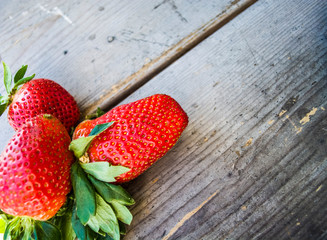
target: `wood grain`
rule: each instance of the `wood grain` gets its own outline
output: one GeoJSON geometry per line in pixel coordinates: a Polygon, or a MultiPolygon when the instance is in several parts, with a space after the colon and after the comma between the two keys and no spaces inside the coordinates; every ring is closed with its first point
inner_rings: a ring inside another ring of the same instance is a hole
{"type": "Polygon", "coordinates": [[[243,11],[253,4],[257,0],[238,0],[230,3],[224,10],[209,21],[182,39],[177,43],[165,51],[159,56],[143,66],[141,69],[124,79],[120,81],[110,89],[105,92],[98,101],[94,102],[85,109],[86,114],[95,112],[98,107],[105,109],[109,109],[120,102],[130,94],[135,91],[152,78],[187,52],[224,25],[243,11]]]}
{"type": "Polygon", "coordinates": [[[158,92],[169,94],[178,100],[189,115],[190,123],[177,145],[167,155],[152,166],[146,173],[126,186],[138,203],[132,209],[135,218],[124,239],[326,239],[327,167],[327,110],[327,43],[326,39],[327,3],[320,1],[287,1],[277,1],[267,0],[258,2],[249,8],[146,84],[124,101],[129,102],[158,92]]]}
{"type": "MultiPolygon", "coordinates": [[[[41,77],[53,79],[69,91],[76,99],[83,114],[93,110],[97,105],[108,106],[112,100],[119,101],[122,96],[122,92],[130,92],[151,76],[182,54],[216,29],[218,25],[235,15],[255,0],[187,1],[176,0],[106,1],[68,1],[60,0],[56,1],[36,0],[26,1],[12,0],[1,0],[0,5],[0,18],[1,22],[0,35],[0,60],[4,60],[15,72],[22,64],[29,64],[29,73],[37,73],[36,77],[41,77]]],[[[13,133],[5,118],[0,118],[0,126],[3,130],[0,140],[1,150],[13,133]]],[[[1,84],[0,91],[4,93],[4,88],[1,84]]]]}
{"type": "MultiPolygon", "coordinates": [[[[76,95],[82,109],[87,108],[105,92],[110,90],[118,92],[120,88],[124,88],[126,84],[119,82],[131,75],[153,60],[162,55],[166,50],[175,45],[181,40],[208,23],[212,19],[225,13],[230,9],[234,9],[244,1],[206,1],[206,3],[199,1],[129,1],[77,1],[60,1],[52,2],[35,0],[20,4],[20,1],[2,1],[1,14],[2,25],[0,38],[1,48],[1,58],[14,68],[18,68],[23,63],[30,63],[30,71],[37,72],[37,76],[46,76],[52,78],[66,85],[69,91],[76,95]]],[[[193,38],[196,38],[196,34],[192,34],[193,38]]]]}

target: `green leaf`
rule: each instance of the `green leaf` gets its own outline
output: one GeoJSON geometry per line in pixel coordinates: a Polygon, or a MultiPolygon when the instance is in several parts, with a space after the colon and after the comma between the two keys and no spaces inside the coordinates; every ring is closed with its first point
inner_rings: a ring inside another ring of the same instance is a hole
{"type": "Polygon", "coordinates": [[[105,123],[103,124],[99,124],[94,127],[90,133],[89,136],[94,136],[98,135],[107,129],[114,124],[113,120],[112,122],[105,123]]]}
{"type": "Polygon", "coordinates": [[[35,76],[35,74],[31,75],[33,76],[26,77],[19,80],[14,84],[14,89],[17,90],[18,86],[19,86],[28,82],[34,78],[35,76]]]}
{"type": "Polygon", "coordinates": [[[51,219],[51,223],[52,223],[58,227],[61,231],[62,235],[62,240],[74,240],[76,239],[76,235],[72,226],[72,209],[69,209],[69,211],[65,211],[65,214],[61,215],[62,216],[57,216],[57,213],[55,217],[51,219]]]}
{"type": "Polygon", "coordinates": [[[10,223],[6,228],[4,233],[3,240],[11,240],[10,231],[10,223]]]}
{"type": "Polygon", "coordinates": [[[131,169],[121,166],[113,166],[108,164],[110,163],[102,161],[104,162],[81,163],[81,167],[83,168],[85,172],[89,173],[97,179],[106,182],[116,182],[115,177],[127,172],[131,169]]]}
{"type": "Polygon", "coordinates": [[[89,137],[83,137],[76,139],[71,142],[69,146],[69,150],[74,152],[74,155],[78,158],[82,157],[88,149],[92,141],[96,136],[91,136],[89,137]]]}
{"type": "Polygon", "coordinates": [[[4,233],[5,231],[8,220],[6,216],[3,214],[1,214],[0,217],[0,233],[4,233]]]}
{"type": "Polygon", "coordinates": [[[5,63],[6,62],[3,62],[4,74],[4,83],[6,90],[7,94],[10,94],[11,91],[12,77],[10,69],[5,63]]]}
{"type": "Polygon", "coordinates": [[[112,201],[110,204],[112,207],[116,215],[117,219],[126,224],[130,225],[130,224],[132,221],[133,217],[131,213],[126,206],[123,205],[115,201],[112,201]]]}
{"type": "Polygon", "coordinates": [[[0,104],[8,103],[9,101],[9,97],[7,95],[3,96],[0,95],[0,104]]]}
{"type": "Polygon", "coordinates": [[[45,221],[36,221],[35,223],[35,227],[32,236],[36,240],[57,240],[61,239],[61,233],[59,229],[54,225],[49,222],[45,221]]]}
{"type": "Polygon", "coordinates": [[[93,187],[89,181],[85,173],[81,167],[80,166],[78,162],[76,162],[72,165],[71,172],[71,179],[75,195],[76,201],[77,215],[81,222],[81,223],[85,225],[88,220],[95,214],[96,208],[95,192],[93,187]]]}
{"type": "Polygon", "coordinates": [[[76,206],[75,204],[73,210],[72,214],[72,218],[71,220],[73,229],[78,239],[85,240],[86,238],[86,234],[85,227],[80,221],[77,216],[76,206]]]}
{"type": "Polygon", "coordinates": [[[26,72],[28,66],[27,65],[23,65],[17,72],[14,77],[14,83],[15,83],[19,80],[23,78],[26,72]]]}
{"type": "Polygon", "coordinates": [[[89,135],[88,137],[83,137],[76,139],[71,142],[69,146],[69,150],[73,151],[75,156],[78,158],[82,157],[88,149],[93,139],[98,135],[110,127],[114,122],[110,122],[108,123],[96,125],[89,135]]]}
{"type": "Polygon", "coordinates": [[[128,205],[129,206],[135,204],[134,200],[128,192],[122,187],[121,186],[103,182],[96,179],[90,175],[88,176],[91,181],[91,182],[99,194],[104,198],[106,202],[110,203],[114,201],[118,202],[124,205],[128,205]]]}
{"type": "Polygon", "coordinates": [[[9,99],[8,96],[0,96],[0,116],[3,114],[7,107],[9,103],[9,99]]]}
{"type": "Polygon", "coordinates": [[[21,231],[17,231],[18,228],[18,230],[20,229],[20,225],[19,218],[17,217],[13,219],[7,224],[4,234],[3,239],[5,240],[9,240],[14,239],[12,240],[18,239],[22,237],[22,235],[21,231]]]}
{"type": "Polygon", "coordinates": [[[91,230],[88,226],[84,226],[80,221],[77,216],[76,205],[73,209],[71,223],[72,221],[72,226],[76,235],[79,240],[93,240],[97,238],[97,234],[91,230]]]}
{"type": "Polygon", "coordinates": [[[105,201],[99,194],[96,194],[97,209],[96,212],[95,216],[91,216],[87,224],[93,231],[98,232],[101,230],[106,233],[115,240],[120,238],[119,226],[118,221],[114,212],[110,205],[107,203],[105,201]]]}
{"type": "Polygon", "coordinates": [[[8,103],[6,104],[1,104],[0,107],[0,116],[4,113],[8,105],[8,103]]]}

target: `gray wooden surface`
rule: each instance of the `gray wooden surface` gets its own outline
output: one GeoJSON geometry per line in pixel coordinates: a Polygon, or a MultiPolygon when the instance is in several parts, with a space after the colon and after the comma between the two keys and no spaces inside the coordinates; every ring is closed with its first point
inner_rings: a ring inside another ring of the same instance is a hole
{"type": "Polygon", "coordinates": [[[270,0],[258,2],[230,22],[129,97],[126,102],[159,92],[167,93],[176,98],[189,115],[190,124],[177,145],[169,154],[159,161],[147,172],[127,186],[138,203],[132,208],[135,218],[125,239],[320,239],[327,239],[326,207],[327,153],[327,61],[327,43],[326,39],[327,21],[327,2],[323,1],[293,1],[281,1],[270,0]]]}
{"type": "MultiPolygon", "coordinates": [[[[58,81],[75,96],[83,110],[90,111],[99,104],[108,107],[123,99],[120,103],[125,103],[156,93],[166,93],[175,98],[189,114],[190,124],[175,147],[164,157],[137,179],[125,185],[138,203],[131,208],[134,219],[124,239],[315,239],[327,239],[327,192],[326,188],[327,172],[327,98],[327,2],[318,0],[311,1],[299,0],[290,1],[260,0],[250,6],[254,1],[171,1],[118,1],[111,4],[104,1],[95,4],[63,1],[61,5],[20,3],[21,11],[9,11],[14,1],[0,1],[2,23],[0,31],[7,36],[0,35],[1,57],[16,68],[23,63],[29,63],[32,69],[58,81]],[[184,43],[194,41],[192,37],[194,32],[199,45],[184,43]],[[106,42],[108,36],[115,36],[114,41],[106,42]],[[181,55],[177,50],[180,45],[184,49],[181,55]],[[25,30],[29,26],[33,31],[25,30]]],[[[5,126],[5,120],[1,117],[1,146],[5,145],[5,138],[11,133],[5,126]]]]}
{"type": "MultiPolygon", "coordinates": [[[[122,93],[134,87],[180,55],[196,42],[218,27],[220,23],[255,0],[186,1],[178,0],[106,1],[70,1],[60,0],[56,1],[36,0],[23,1],[19,0],[0,0],[0,59],[6,62],[14,71],[24,64],[29,64],[29,73],[36,73],[36,77],[41,77],[53,79],[64,87],[76,98],[83,114],[90,112],[98,106],[105,107],[115,98],[117,103],[122,97],[122,93]]],[[[1,149],[13,133],[4,118],[0,118],[0,127],[3,131],[0,140],[1,149]]],[[[4,94],[4,86],[0,84],[0,91],[4,94]]],[[[4,73],[1,68],[0,74],[4,73]]]]}

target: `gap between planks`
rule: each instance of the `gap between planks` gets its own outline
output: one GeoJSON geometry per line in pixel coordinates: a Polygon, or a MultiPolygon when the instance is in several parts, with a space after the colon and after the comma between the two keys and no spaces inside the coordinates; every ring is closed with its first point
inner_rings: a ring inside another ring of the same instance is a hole
{"type": "Polygon", "coordinates": [[[218,30],[257,1],[258,0],[234,0],[219,14],[201,27],[190,34],[181,40],[175,45],[165,51],[162,55],[145,65],[138,71],[114,85],[96,100],[92,105],[86,106],[84,113],[87,115],[95,112],[98,107],[106,111],[117,105],[126,98],[149,81],[174,62],[211,35],[218,30]]]}

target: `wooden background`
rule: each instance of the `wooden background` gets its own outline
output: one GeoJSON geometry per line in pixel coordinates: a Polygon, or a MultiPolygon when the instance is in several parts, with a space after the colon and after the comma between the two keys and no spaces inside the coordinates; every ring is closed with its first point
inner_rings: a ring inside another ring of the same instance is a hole
{"type": "MultiPolygon", "coordinates": [[[[186,1],[179,0],[141,1],[17,1],[2,0],[0,4],[0,57],[15,71],[21,64],[29,64],[29,72],[57,81],[74,96],[84,114],[91,112],[98,106],[106,109],[157,93],[166,93],[175,98],[189,115],[190,123],[175,147],[145,173],[135,180],[125,185],[137,202],[131,209],[134,219],[124,239],[323,239],[327,239],[327,172],[327,55],[327,1],[316,1],[294,0],[186,1]]],[[[0,142],[2,149],[13,133],[4,115],[0,118],[1,131],[0,142]]]]}

